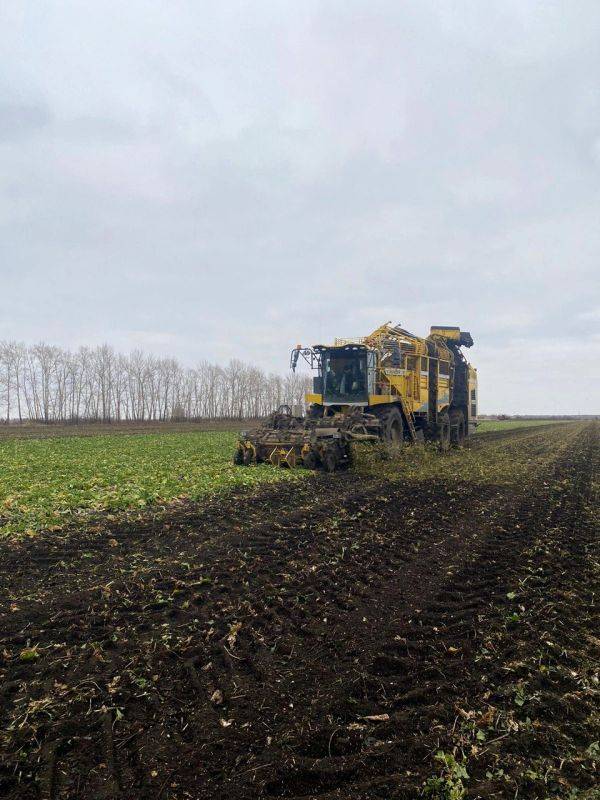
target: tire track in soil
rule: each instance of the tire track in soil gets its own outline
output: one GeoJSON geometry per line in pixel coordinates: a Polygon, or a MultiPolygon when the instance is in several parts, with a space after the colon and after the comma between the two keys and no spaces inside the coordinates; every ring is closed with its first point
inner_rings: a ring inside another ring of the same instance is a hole
{"type": "Polygon", "coordinates": [[[470,764],[472,786],[467,786],[465,797],[597,797],[597,765],[593,758],[582,759],[578,741],[592,745],[600,731],[597,714],[599,640],[595,640],[588,672],[587,692],[582,692],[581,665],[589,657],[577,637],[597,633],[597,610],[582,621],[579,608],[594,608],[598,586],[598,563],[590,564],[591,547],[597,552],[597,515],[585,521],[585,504],[599,459],[597,425],[587,441],[578,441],[572,463],[567,455],[556,463],[556,477],[570,482],[575,492],[556,495],[556,489],[543,481],[540,494],[525,500],[485,534],[462,569],[424,604],[417,621],[411,620],[393,642],[385,642],[361,688],[363,698],[378,702],[371,710],[374,717],[387,714],[389,719],[368,727],[370,737],[388,748],[379,762],[360,759],[360,781],[346,759],[340,759],[340,773],[334,781],[332,764],[298,762],[299,769],[282,771],[281,780],[267,787],[267,795],[300,798],[368,797],[413,798],[421,795],[424,780],[417,765],[427,759],[435,771],[432,755],[436,750],[457,753],[470,764]],[[551,635],[553,640],[543,639],[556,676],[550,679],[550,668],[528,672],[526,661],[514,659],[524,652],[531,658],[530,643],[551,635]],[[547,591],[559,594],[569,588],[570,607],[562,603],[561,612],[576,628],[576,632],[550,626],[549,605],[547,591]],[[511,588],[530,581],[518,599],[532,603],[533,626],[510,620],[511,588]],[[525,686],[536,706],[517,714],[523,705],[517,692],[525,686]],[[565,718],[579,722],[575,739],[560,730],[565,718]],[[556,558],[568,558],[568,570],[557,569],[556,558]],[[536,599],[533,586],[536,576],[543,594],[536,599]],[[555,724],[550,737],[545,728],[551,721],[555,724]],[[543,772],[530,768],[545,761],[543,772]],[[508,754],[497,753],[506,746],[510,737],[508,754]],[[563,770],[570,758],[571,771],[563,770]],[[562,749],[555,741],[562,736],[562,749]],[[557,573],[559,580],[547,579],[557,573]]]}
{"type": "Polygon", "coordinates": [[[487,442],[509,438],[515,441],[529,436],[533,433],[538,433],[542,434],[547,432],[555,426],[562,428],[566,426],[570,426],[572,422],[567,421],[563,422],[553,422],[543,425],[524,425],[519,427],[478,432],[474,438],[469,437],[468,442],[469,446],[476,446],[485,445],[487,442]]]}
{"type": "MultiPolygon", "coordinates": [[[[598,592],[600,588],[599,512],[597,482],[600,453],[598,424],[593,424],[580,436],[573,451],[566,451],[558,461],[547,499],[547,523],[541,526],[518,562],[509,566],[505,578],[509,615],[491,620],[484,635],[489,649],[481,647],[477,666],[479,683],[489,685],[466,722],[473,737],[476,729],[472,721],[496,713],[496,725],[506,732],[484,749],[471,745],[473,787],[467,796],[547,798],[597,798],[599,754],[588,748],[600,735],[599,699],[600,642],[595,635],[598,631],[598,592]]],[[[461,747],[469,745],[469,736],[463,736],[461,747]]]]}
{"type": "Polygon", "coordinates": [[[67,655],[52,665],[9,663],[9,685],[35,703],[56,686],[87,686],[85,695],[55,703],[53,722],[38,724],[34,732],[41,742],[60,736],[61,745],[51,757],[26,755],[32,781],[6,769],[0,785],[15,797],[367,797],[414,797],[430,767],[431,749],[455,741],[447,731],[456,731],[456,705],[477,696],[482,684],[475,672],[482,622],[506,605],[506,577],[546,522],[548,507],[557,513],[550,488],[530,497],[526,486],[516,498],[511,488],[428,484],[416,489],[343,475],[334,481],[320,479],[294,490],[269,489],[250,509],[247,501],[193,514],[169,528],[113,531],[120,555],[111,553],[104,537],[85,536],[69,550],[96,545],[94,581],[114,581],[107,597],[95,587],[83,591],[79,574],[67,569],[54,579],[45,575],[50,560],[43,547],[31,545],[21,571],[48,583],[49,612],[44,616],[34,598],[3,644],[22,645],[30,634],[38,641],[71,642],[67,655]],[[82,655],[75,650],[97,635],[101,646],[82,655]],[[159,628],[177,631],[177,639],[155,640],[159,628]],[[142,549],[145,561],[132,570],[127,562],[142,549]],[[115,566],[126,564],[126,577],[114,580],[115,566]],[[176,592],[176,605],[155,599],[176,592]],[[40,618],[18,630],[34,609],[40,618]],[[288,510],[292,497],[299,498],[301,509],[288,510]],[[35,774],[53,776],[35,784],[35,774]]]}
{"type": "MultiPolygon", "coordinates": [[[[390,745],[386,756],[393,773],[389,780],[380,775],[385,758],[375,762],[373,780],[365,780],[367,763],[363,752],[352,770],[346,758],[341,760],[342,771],[336,782],[331,780],[332,764],[297,762],[293,770],[285,763],[279,780],[267,786],[267,795],[294,797],[377,797],[383,789],[386,797],[415,797],[421,791],[422,779],[411,781],[410,774],[416,772],[414,765],[442,746],[445,737],[449,746],[454,747],[452,739],[443,736],[444,731],[455,729],[459,711],[466,702],[462,697],[469,684],[476,690],[484,674],[476,681],[469,675],[467,664],[474,660],[480,624],[490,624],[495,613],[502,612],[507,600],[509,576],[515,580],[515,566],[531,543],[560,512],[562,503],[554,503],[547,483],[542,481],[534,498],[530,497],[507,509],[478,542],[473,540],[466,564],[441,586],[439,593],[422,592],[415,614],[374,659],[361,686],[361,699],[374,702],[368,714],[375,717],[385,714],[389,718],[374,726],[362,726],[377,743],[390,745]],[[354,785],[359,762],[362,782],[354,785]]],[[[583,460],[572,467],[578,483],[591,470],[598,447],[596,433],[583,460]]]]}

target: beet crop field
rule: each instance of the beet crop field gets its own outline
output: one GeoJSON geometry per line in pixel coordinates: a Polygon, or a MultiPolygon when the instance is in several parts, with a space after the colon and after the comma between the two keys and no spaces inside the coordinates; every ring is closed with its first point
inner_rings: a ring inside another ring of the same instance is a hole
{"type": "Polygon", "coordinates": [[[44,528],[56,532],[74,524],[82,524],[99,513],[132,512],[149,507],[157,509],[166,504],[189,499],[196,500],[234,486],[250,486],[254,484],[298,477],[288,472],[275,471],[263,465],[251,470],[239,470],[231,462],[237,434],[230,431],[177,433],[168,431],[143,434],[124,434],[77,436],[49,436],[42,438],[0,438],[0,537],[18,534],[35,535],[44,528]]]}
{"type": "Polygon", "coordinates": [[[571,423],[517,427],[478,434],[465,449],[439,455],[430,448],[408,448],[391,460],[376,449],[362,454],[352,471],[331,476],[230,465],[233,433],[121,436],[122,446],[105,437],[48,441],[2,442],[2,492],[4,534],[0,554],[0,795],[15,800],[113,798],[155,800],[250,800],[257,798],[384,800],[504,798],[534,800],[597,800],[600,763],[600,638],[598,620],[600,565],[598,474],[600,443],[598,423],[571,423]]]}

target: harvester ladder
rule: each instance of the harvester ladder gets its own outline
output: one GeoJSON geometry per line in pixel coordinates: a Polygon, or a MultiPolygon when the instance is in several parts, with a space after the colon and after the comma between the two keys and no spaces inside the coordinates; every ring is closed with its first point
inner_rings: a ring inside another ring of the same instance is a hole
{"type": "Polygon", "coordinates": [[[414,414],[407,401],[403,396],[401,402],[403,411],[407,424],[410,435],[412,441],[416,441],[417,435],[415,426],[414,421],[414,414]]]}

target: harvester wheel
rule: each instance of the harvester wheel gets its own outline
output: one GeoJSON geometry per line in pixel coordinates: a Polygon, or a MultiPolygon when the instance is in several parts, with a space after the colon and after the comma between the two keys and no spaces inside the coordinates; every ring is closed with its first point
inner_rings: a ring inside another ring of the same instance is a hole
{"type": "Polygon", "coordinates": [[[245,452],[240,445],[236,450],[233,457],[233,461],[234,465],[241,465],[245,464],[244,458],[245,452]]]}
{"type": "Polygon", "coordinates": [[[383,426],[383,432],[384,440],[389,444],[399,446],[403,445],[404,435],[404,426],[402,416],[399,410],[394,408],[386,413],[382,420],[383,426]]]}
{"type": "Polygon", "coordinates": [[[465,436],[465,423],[463,411],[456,410],[451,412],[450,417],[451,438],[451,442],[454,447],[463,447],[465,436]]]}
{"type": "Polygon", "coordinates": [[[446,451],[450,448],[451,434],[450,418],[447,413],[441,414],[438,419],[438,439],[439,449],[442,451],[446,451]]]}
{"type": "Polygon", "coordinates": [[[338,464],[338,459],[336,451],[332,449],[328,449],[325,453],[323,457],[323,464],[327,472],[332,473],[336,471],[338,464]]]}
{"type": "Polygon", "coordinates": [[[307,414],[307,419],[319,419],[323,417],[324,413],[324,407],[316,404],[312,404],[309,408],[307,414]]]}
{"type": "Polygon", "coordinates": [[[319,465],[319,460],[317,454],[313,450],[309,450],[303,457],[303,462],[304,466],[308,469],[313,470],[317,469],[319,465]]]}
{"type": "Polygon", "coordinates": [[[254,454],[252,449],[247,447],[244,451],[243,456],[243,464],[247,466],[251,464],[253,460],[253,456],[254,454]]]}

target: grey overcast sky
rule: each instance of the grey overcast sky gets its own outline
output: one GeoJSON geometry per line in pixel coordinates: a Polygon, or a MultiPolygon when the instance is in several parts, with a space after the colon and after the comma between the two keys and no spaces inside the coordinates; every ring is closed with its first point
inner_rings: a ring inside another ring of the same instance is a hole
{"type": "Polygon", "coordinates": [[[0,17],[0,339],[43,340],[72,348],[107,341],[124,352],[136,348],[177,357],[186,364],[237,357],[283,373],[291,346],[367,333],[389,319],[424,335],[432,324],[455,324],[471,331],[476,343],[469,356],[479,369],[481,412],[600,412],[600,2],[596,0],[430,0],[187,2],[180,0],[1,0],[0,17]]]}

